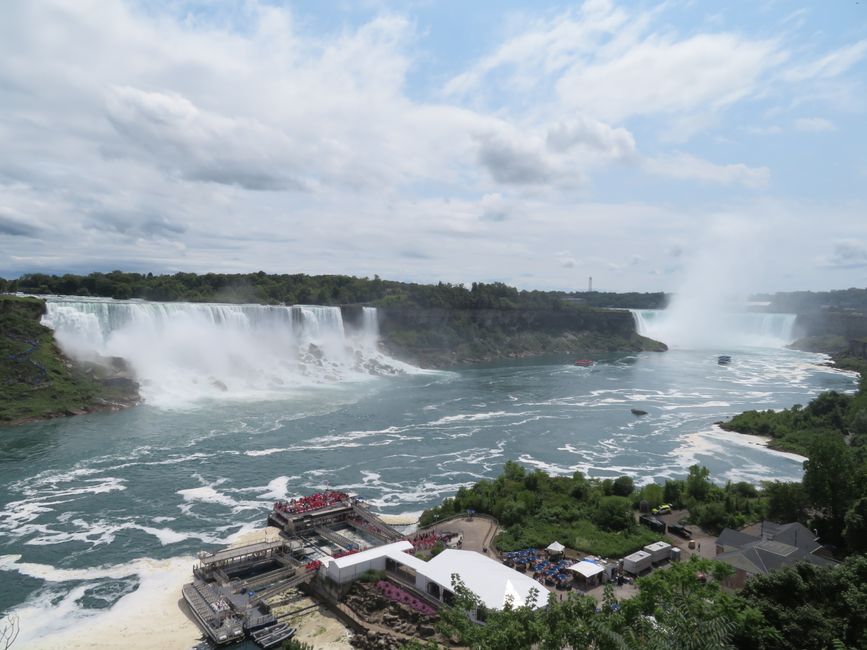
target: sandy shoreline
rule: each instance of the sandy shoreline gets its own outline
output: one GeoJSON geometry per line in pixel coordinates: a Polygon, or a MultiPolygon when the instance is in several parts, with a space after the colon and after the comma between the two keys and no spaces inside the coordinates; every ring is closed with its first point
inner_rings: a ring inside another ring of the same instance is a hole
{"type": "Polygon", "coordinates": [[[711,431],[714,436],[723,439],[739,444],[747,446],[756,446],[764,448],[769,452],[777,455],[801,462],[806,461],[807,458],[798,454],[777,449],[771,446],[773,439],[772,437],[763,435],[743,433],[722,429],[718,424],[713,424],[711,431]]]}

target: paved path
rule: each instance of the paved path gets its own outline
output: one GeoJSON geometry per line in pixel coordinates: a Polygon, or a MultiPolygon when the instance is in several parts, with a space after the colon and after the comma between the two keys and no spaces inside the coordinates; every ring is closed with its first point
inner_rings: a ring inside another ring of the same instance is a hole
{"type": "Polygon", "coordinates": [[[478,517],[469,518],[463,517],[433,525],[432,529],[438,532],[454,532],[461,533],[463,537],[462,550],[470,550],[482,553],[487,549],[487,554],[495,558],[497,557],[492,547],[492,542],[498,531],[498,526],[490,519],[478,517]]]}
{"type": "MultiPolygon", "coordinates": [[[[681,537],[670,533],[666,533],[666,538],[669,543],[681,549],[681,556],[682,560],[687,560],[693,555],[698,555],[703,558],[712,560],[715,556],[716,543],[716,536],[708,534],[695,525],[686,525],[687,529],[691,532],[692,538],[695,543],[695,549],[689,549],[689,542],[681,537]]],[[[676,510],[669,513],[657,517],[667,524],[675,524],[689,516],[688,510],[676,510]]]]}

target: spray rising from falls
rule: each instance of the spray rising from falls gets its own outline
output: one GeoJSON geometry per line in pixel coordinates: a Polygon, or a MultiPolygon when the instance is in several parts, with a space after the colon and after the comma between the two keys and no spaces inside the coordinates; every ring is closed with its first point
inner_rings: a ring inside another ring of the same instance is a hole
{"type": "Polygon", "coordinates": [[[746,347],[780,348],[795,340],[795,314],[726,311],[722,310],[683,310],[674,305],[667,310],[632,310],[638,334],[661,341],[674,348],[715,350],[722,351],[746,347]]]}
{"type": "Polygon", "coordinates": [[[309,386],[361,380],[378,375],[398,374],[415,369],[378,351],[378,326],[376,309],[362,308],[352,324],[345,324],[340,307],[298,305],[284,306],[169,303],[52,298],[48,300],[44,323],[55,330],[57,340],[66,353],[76,358],[121,357],[127,361],[141,385],[142,395],[147,402],[163,407],[184,404],[203,398],[278,398],[309,386]]]}

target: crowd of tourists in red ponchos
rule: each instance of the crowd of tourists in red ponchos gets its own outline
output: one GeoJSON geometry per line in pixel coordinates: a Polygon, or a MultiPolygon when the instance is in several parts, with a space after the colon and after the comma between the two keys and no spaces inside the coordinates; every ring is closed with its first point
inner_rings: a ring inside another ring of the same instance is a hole
{"type": "Polygon", "coordinates": [[[275,503],[274,508],[276,511],[286,514],[300,514],[317,510],[337,505],[349,500],[349,495],[343,492],[335,491],[327,491],[304,496],[288,501],[279,501],[275,503]]]}
{"type": "Polygon", "coordinates": [[[435,609],[428,604],[392,583],[385,580],[379,580],[376,584],[377,589],[381,591],[385,597],[393,601],[407,605],[422,614],[427,616],[431,616],[435,614],[435,609]]]}
{"type": "Polygon", "coordinates": [[[440,533],[433,531],[425,533],[421,533],[414,536],[409,540],[412,544],[415,550],[426,550],[432,548],[439,542],[446,544],[459,533],[447,532],[440,533]]]}

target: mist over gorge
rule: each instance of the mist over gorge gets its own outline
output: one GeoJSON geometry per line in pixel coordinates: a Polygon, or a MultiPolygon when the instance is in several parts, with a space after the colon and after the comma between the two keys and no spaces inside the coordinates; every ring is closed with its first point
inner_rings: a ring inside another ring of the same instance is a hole
{"type": "Polygon", "coordinates": [[[127,361],[141,384],[142,395],[148,403],[158,406],[185,405],[200,399],[263,399],[284,397],[316,385],[361,381],[371,376],[414,372],[414,367],[388,357],[378,350],[378,326],[375,308],[358,308],[354,324],[346,325],[339,307],[307,305],[289,306],[132,302],[54,298],[47,301],[47,310],[43,322],[54,330],[61,348],[74,358],[119,357],[127,361]]]}

